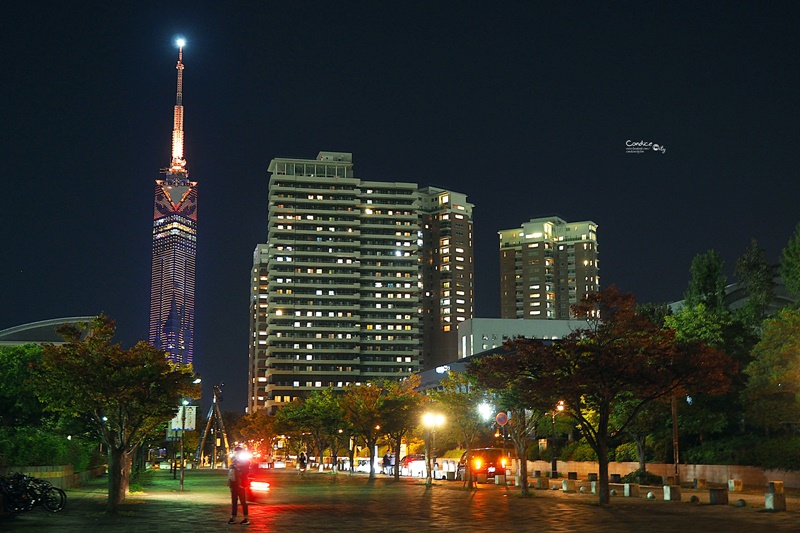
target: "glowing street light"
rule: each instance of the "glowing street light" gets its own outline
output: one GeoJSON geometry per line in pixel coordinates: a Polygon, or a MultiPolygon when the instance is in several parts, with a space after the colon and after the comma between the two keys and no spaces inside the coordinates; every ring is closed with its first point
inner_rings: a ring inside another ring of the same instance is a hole
{"type": "Polygon", "coordinates": [[[482,402],[482,403],[478,405],[478,411],[484,421],[489,421],[494,413],[493,407],[486,402],[482,402]]]}
{"type": "Polygon", "coordinates": [[[185,462],[184,453],[184,437],[186,421],[186,409],[189,404],[189,400],[185,399],[182,402],[182,419],[181,442],[181,463],[180,486],[180,491],[184,491],[185,462]]]}
{"type": "Polygon", "coordinates": [[[551,479],[555,479],[558,475],[557,468],[557,460],[555,446],[556,439],[555,438],[555,418],[558,413],[562,412],[565,408],[563,400],[558,402],[554,409],[552,413],[552,433],[551,437],[552,441],[551,454],[551,479]]]}
{"type": "Polygon", "coordinates": [[[444,414],[428,412],[423,415],[422,421],[424,426],[429,429],[431,436],[431,446],[428,446],[428,442],[426,438],[426,448],[427,468],[426,485],[430,486],[432,483],[432,473],[435,462],[433,455],[435,452],[435,431],[437,427],[444,425],[445,421],[444,414]]]}

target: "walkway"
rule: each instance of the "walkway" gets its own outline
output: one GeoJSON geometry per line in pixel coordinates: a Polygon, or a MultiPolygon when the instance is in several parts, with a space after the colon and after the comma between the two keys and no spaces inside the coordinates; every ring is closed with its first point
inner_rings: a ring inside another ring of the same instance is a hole
{"type": "Polygon", "coordinates": [[[763,510],[763,493],[730,494],[730,506],[709,506],[706,491],[684,491],[682,502],[613,497],[611,506],[599,508],[596,495],[547,490],[535,491],[530,499],[520,497],[516,488],[480,484],[476,490],[465,490],[460,482],[436,481],[433,487],[425,488],[424,480],[404,478],[397,482],[382,475],[370,482],[366,476],[309,472],[302,478],[296,471],[274,470],[260,473],[259,477],[270,482],[272,486],[265,503],[252,503],[250,511],[251,526],[227,525],[230,502],[225,470],[187,470],[184,492],[178,492],[179,483],[167,472],[160,472],[145,493],[128,496],[119,516],[111,517],[104,514],[106,494],[105,477],[68,492],[67,506],[61,513],[51,514],[40,508],[0,522],[1,531],[116,532],[191,532],[248,531],[293,532],[299,531],[380,532],[472,531],[542,530],[550,532],[675,532],[758,531],[787,532],[800,530],[800,496],[790,494],[787,512],[774,513],[763,510]],[[693,493],[702,497],[700,505],[687,502],[693,493]],[[744,507],[735,507],[735,501],[742,496],[749,504],[744,507]]]}

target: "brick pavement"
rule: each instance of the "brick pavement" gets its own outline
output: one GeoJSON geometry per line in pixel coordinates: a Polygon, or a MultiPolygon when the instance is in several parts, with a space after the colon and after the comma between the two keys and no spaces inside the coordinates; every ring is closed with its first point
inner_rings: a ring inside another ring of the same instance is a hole
{"type": "Polygon", "coordinates": [[[109,517],[103,513],[106,491],[105,478],[93,481],[81,488],[68,491],[67,507],[61,513],[51,514],[40,508],[13,518],[0,520],[0,531],[119,532],[182,532],[253,531],[288,532],[293,531],[382,532],[507,530],[511,528],[527,530],[608,532],[715,531],[800,531],[800,496],[790,495],[787,512],[774,513],[763,511],[764,495],[760,491],[732,494],[730,506],[709,506],[706,491],[684,490],[681,502],[613,497],[611,506],[599,507],[595,495],[546,490],[534,491],[531,498],[521,498],[516,488],[480,484],[476,490],[465,490],[460,482],[435,481],[433,488],[425,488],[424,480],[403,478],[398,483],[382,475],[371,481],[364,475],[356,475],[309,472],[302,478],[294,471],[276,470],[259,473],[273,485],[264,503],[252,503],[250,509],[251,526],[227,525],[230,501],[224,470],[186,471],[185,492],[178,492],[178,481],[162,471],[144,493],[129,496],[119,516],[109,517]],[[700,504],[687,503],[693,493],[702,497],[700,504]],[[749,503],[741,508],[734,505],[740,496],[749,503]]]}

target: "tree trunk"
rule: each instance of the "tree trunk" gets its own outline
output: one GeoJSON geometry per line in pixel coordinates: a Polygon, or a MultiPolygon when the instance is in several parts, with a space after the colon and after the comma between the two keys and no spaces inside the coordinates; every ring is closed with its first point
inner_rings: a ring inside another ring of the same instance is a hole
{"type": "Polygon", "coordinates": [[[517,444],[518,466],[518,475],[521,495],[526,496],[530,494],[528,487],[527,476],[527,447],[524,441],[521,446],[517,444]]]}
{"type": "Polygon", "coordinates": [[[598,493],[600,505],[607,505],[610,503],[608,466],[607,445],[605,439],[598,439],[598,448],[597,452],[598,456],[598,474],[599,488],[598,493]]]}
{"type": "Polygon", "coordinates": [[[119,448],[115,447],[109,450],[109,468],[108,491],[107,512],[115,515],[118,511],[118,506],[125,501],[125,497],[128,489],[131,465],[131,458],[136,449],[126,453],[124,446],[119,448]]]}
{"type": "Polygon", "coordinates": [[[370,470],[369,479],[375,479],[375,449],[376,441],[371,441],[367,443],[367,447],[368,445],[369,450],[370,470]]]}
{"type": "Polygon", "coordinates": [[[645,437],[640,438],[634,438],[635,443],[636,443],[639,462],[639,469],[643,474],[646,470],[645,443],[645,437]]]}
{"type": "Polygon", "coordinates": [[[394,455],[394,461],[395,465],[393,469],[393,473],[395,480],[399,480],[399,465],[401,457],[400,458],[401,448],[401,442],[403,441],[399,438],[395,444],[394,455]]]}

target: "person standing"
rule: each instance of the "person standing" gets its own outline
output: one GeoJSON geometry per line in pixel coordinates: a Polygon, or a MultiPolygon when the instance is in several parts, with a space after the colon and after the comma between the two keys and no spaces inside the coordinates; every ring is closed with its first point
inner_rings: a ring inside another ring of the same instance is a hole
{"type": "Polygon", "coordinates": [[[243,516],[242,525],[249,525],[247,498],[247,489],[249,485],[250,454],[243,450],[242,446],[237,446],[234,450],[233,458],[229,470],[228,479],[231,495],[231,517],[227,524],[233,524],[236,522],[238,502],[241,502],[243,516]]]}
{"type": "Polygon", "coordinates": [[[303,452],[302,451],[298,457],[298,462],[299,466],[300,474],[303,475],[306,469],[307,459],[307,455],[303,452]]]}

